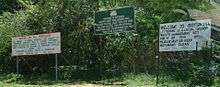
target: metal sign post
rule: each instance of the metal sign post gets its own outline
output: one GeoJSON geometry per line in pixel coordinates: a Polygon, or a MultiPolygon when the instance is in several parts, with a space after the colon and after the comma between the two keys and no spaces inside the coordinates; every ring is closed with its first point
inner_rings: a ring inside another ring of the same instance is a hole
{"type": "Polygon", "coordinates": [[[19,74],[19,59],[20,58],[16,57],[16,72],[18,76],[19,74]]]}
{"type": "Polygon", "coordinates": [[[158,86],[159,82],[159,73],[160,73],[159,69],[160,65],[159,67],[160,63],[159,60],[160,62],[159,56],[156,56],[157,62],[158,66],[157,64],[157,69],[156,82],[156,86],[158,86]]]}
{"type": "Polygon", "coordinates": [[[58,54],[55,54],[55,78],[57,82],[58,80],[58,54]]]}

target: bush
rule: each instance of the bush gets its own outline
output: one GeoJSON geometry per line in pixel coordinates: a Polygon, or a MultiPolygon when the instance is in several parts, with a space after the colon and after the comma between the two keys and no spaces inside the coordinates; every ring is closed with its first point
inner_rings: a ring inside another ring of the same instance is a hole
{"type": "Polygon", "coordinates": [[[208,69],[205,67],[199,67],[201,68],[197,68],[197,69],[194,73],[194,74],[191,79],[190,84],[191,85],[200,85],[198,86],[203,85],[209,86],[213,85],[215,77],[212,73],[210,73],[208,69]]]}
{"type": "Polygon", "coordinates": [[[19,12],[18,12],[14,14],[7,12],[6,12],[1,15],[0,16],[0,67],[1,65],[0,70],[12,71],[14,70],[11,70],[14,65],[10,63],[12,62],[11,59],[12,59],[11,56],[11,43],[12,37],[17,36],[25,35],[30,32],[26,29],[25,24],[26,26],[26,21],[25,23],[27,16],[26,18],[26,13],[21,11],[19,12]]]}
{"type": "Polygon", "coordinates": [[[1,75],[0,80],[1,81],[8,83],[12,83],[14,82],[21,81],[24,77],[21,75],[19,75],[11,73],[12,74],[1,74],[0,77],[1,75]]]}

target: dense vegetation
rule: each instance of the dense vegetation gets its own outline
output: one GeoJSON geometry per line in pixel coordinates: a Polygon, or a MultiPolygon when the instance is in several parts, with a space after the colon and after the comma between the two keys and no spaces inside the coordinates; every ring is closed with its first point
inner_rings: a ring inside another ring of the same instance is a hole
{"type": "MultiPolygon", "coordinates": [[[[158,42],[158,29],[159,24],[163,23],[184,21],[193,20],[189,14],[188,9],[196,9],[205,11],[211,7],[207,0],[0,0],[0,72],[4,72],[11,73],[16,71],[15,63],[15,58],[11,57],[11,38],[17,36],[29,35],[52,32],[62,32],[62,52],[59,56],[59,79],[70,80],[80,79],[89,80],[99,80],[123,75],[125,73],[146,73],[154,75],[159,70],[163,77],[168,75],[172,77],[176,80],[185,82],[191,85],[212,85],[214,77],[208,73],[208,67],[211,65],[210,61],[219,62],[212,54],[211,49],[207,48],[199,52],[180,52],[158,53],[158,42]],[[96,11],[111,9],[112,8],[122,7],[125,6],[133,6],[135,9],[135,19],[136,23],[135,32],[120,34],[97,36],[93,35],[94,23],[94,15],[96,11]],[[155,58],[156,54],[160,56],[160,63],[158,66],[158,62],[155,58]],[[160,69],[156,68],[159,66],[160,69]]],[[[20,64],[21,70],[21,74],[25,78],[30,76],[32,80],[37,78],[46,79],[54,79],[54,55],[40,55],[36,56],[26,56],[18,57],[22,59],[20,64]]],[[[212,43],[216,45],[212,51],[218,50],[218,44],[212,43]]]]}

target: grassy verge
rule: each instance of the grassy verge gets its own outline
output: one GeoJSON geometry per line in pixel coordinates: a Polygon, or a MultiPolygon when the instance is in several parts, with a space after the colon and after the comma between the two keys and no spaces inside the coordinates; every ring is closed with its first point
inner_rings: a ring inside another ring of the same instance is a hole
{"type": "MultiPolygon", "coordinates": [[[[156,78],[154,75],[144,74],[126,74],[122,76],[118,76],[113,78],[100,80],[101,81],[67,81],[63,80],[56,83],[57,82],[46,80],[27,80],[23,80],[22,76],[18,76],[18,79],[17,76],[14,74],[0,74],[0,87],[157,87],[156,84],[156,78]]],[[[160,76],[158,87],[188,87],[187,83],[180,82],[176,81],[170,77],[163,76],[160,76]]],[[[216,78],[215,80],[215,84],[211,87],[220,87],[220,78],[216,78]]]]}
{"type": "MultiPolygon", "coordinates": [[[[98,84],[113,85],[131,87],[156,87],[156,76],[147,74],[127,74],[120,77],[117,77],[110,79],[103,80],[96,84],[98,84]]],[[[160,75],[159,82],[158,86],[161,87],[187,87],[187,84],[186,84],[182,82],[178,82],[174,80],[170,77],[161,77],[160,75]]]]}
{"type": "Polygon", "coordinates": [[[217,77],[214,82],[214,86],[212,87],[220,87],[220,77],[217,77]]]}

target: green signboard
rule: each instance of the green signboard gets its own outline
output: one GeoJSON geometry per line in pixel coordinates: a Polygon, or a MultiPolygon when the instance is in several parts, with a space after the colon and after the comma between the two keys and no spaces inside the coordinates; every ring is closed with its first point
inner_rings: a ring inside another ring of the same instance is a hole
{"type": "Polygon", "coordinates": [[[134,27],[134,11],[133,7],[125,7],[123,8],[115,9],[104,11],[100,11],[96,13],[95,18],[95,22],[96,26],[95,33],[97,35],[109,34],[118,33],[130,32],[133,31],[134,27]]]}

